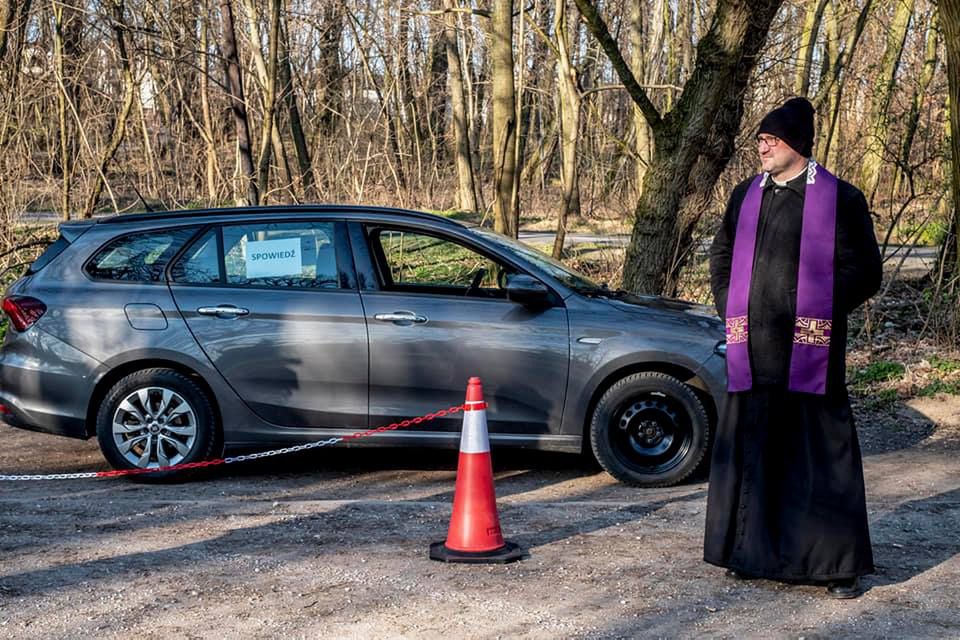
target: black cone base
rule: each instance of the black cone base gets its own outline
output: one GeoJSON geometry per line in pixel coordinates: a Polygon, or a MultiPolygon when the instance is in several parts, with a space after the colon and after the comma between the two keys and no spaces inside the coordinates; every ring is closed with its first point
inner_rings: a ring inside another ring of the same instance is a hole
{"type": "Polygon", "coordinates": [[[430,559],[445,562],[478,564],[489,563],[504,564],[523,559],[524,551],[517,544],[506,541],[503,547],[488,552],[471,552],[459,551],[447,548],[443,542],[431,543],[429,555],[430,559]]]}

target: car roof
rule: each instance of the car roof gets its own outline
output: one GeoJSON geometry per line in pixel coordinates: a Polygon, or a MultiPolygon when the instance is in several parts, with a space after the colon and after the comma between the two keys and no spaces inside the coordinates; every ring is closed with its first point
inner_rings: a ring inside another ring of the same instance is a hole
{"type": "Polygon", "coordinates": [[[477,226],[436,214],[400,208],[368,205],[314,204],[305,205],[280,205],[235,207],[177,210],[154,212],[120,214],[95,219],[97,224],[118,224],[141,223],[154,221],[181,220],[192,218],[240,218],[247,215],[280,214],[307,214],[311,213],[344,215],[348,217],[360,217],[364,214],[389,215],[404,219],[425,221],[444,224],[459,228],[477,226]]]}

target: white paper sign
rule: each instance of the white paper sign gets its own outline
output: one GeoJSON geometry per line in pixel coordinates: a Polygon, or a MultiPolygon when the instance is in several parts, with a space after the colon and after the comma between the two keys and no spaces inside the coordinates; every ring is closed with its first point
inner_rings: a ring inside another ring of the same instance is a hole
{"type": "Polygon", "coordinates": [[[255,241],[249,241],[246,245],[246,277],[251,279],[257,278],[290,276],[294,275],[299,276],[302,271],[299,238],[277,240],[255,241]]]}

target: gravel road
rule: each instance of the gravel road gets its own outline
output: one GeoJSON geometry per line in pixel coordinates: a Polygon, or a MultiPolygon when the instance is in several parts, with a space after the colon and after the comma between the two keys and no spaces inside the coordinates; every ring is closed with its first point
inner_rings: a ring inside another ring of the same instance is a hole
{"type": "MultiPolygon", "coordinates": [[[[624,487],[580,457],[494,451],[500,514],[506,537],[526,547],[528,558],[508,566],[445,565],[426,559],[429,543],[444,538],[451,508],[455,452],[332,450],[224,469],[188,483],[153,487],[120,480],[0,484],[0,636],[8,638],[241,638],[414,638],[851,637],[960,638],[960,398],[900,407],[891,421],[860,417],[870,515],[878,572],[865,581],[869,591],[857,601],[827,600],[821,589],[764,582],[734,583],[700,560],[706,484],[701,480],[671,489],[643,490],[624,487]]],[[[94,442],[82,443],[0,426],[0,474],[105,469],[94,442]]]]}

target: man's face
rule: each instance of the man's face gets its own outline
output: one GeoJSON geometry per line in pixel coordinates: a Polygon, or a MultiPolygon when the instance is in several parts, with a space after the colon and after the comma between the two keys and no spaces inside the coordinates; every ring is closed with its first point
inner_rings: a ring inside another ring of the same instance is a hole
{"type": "Polygon", "coordinates": [[[800,163],[804,158],[784,141],[777,137],[770,134],[761,133],[756,137],[758,152],[763,170],[775,176],[779,175],[800,163]]]}

